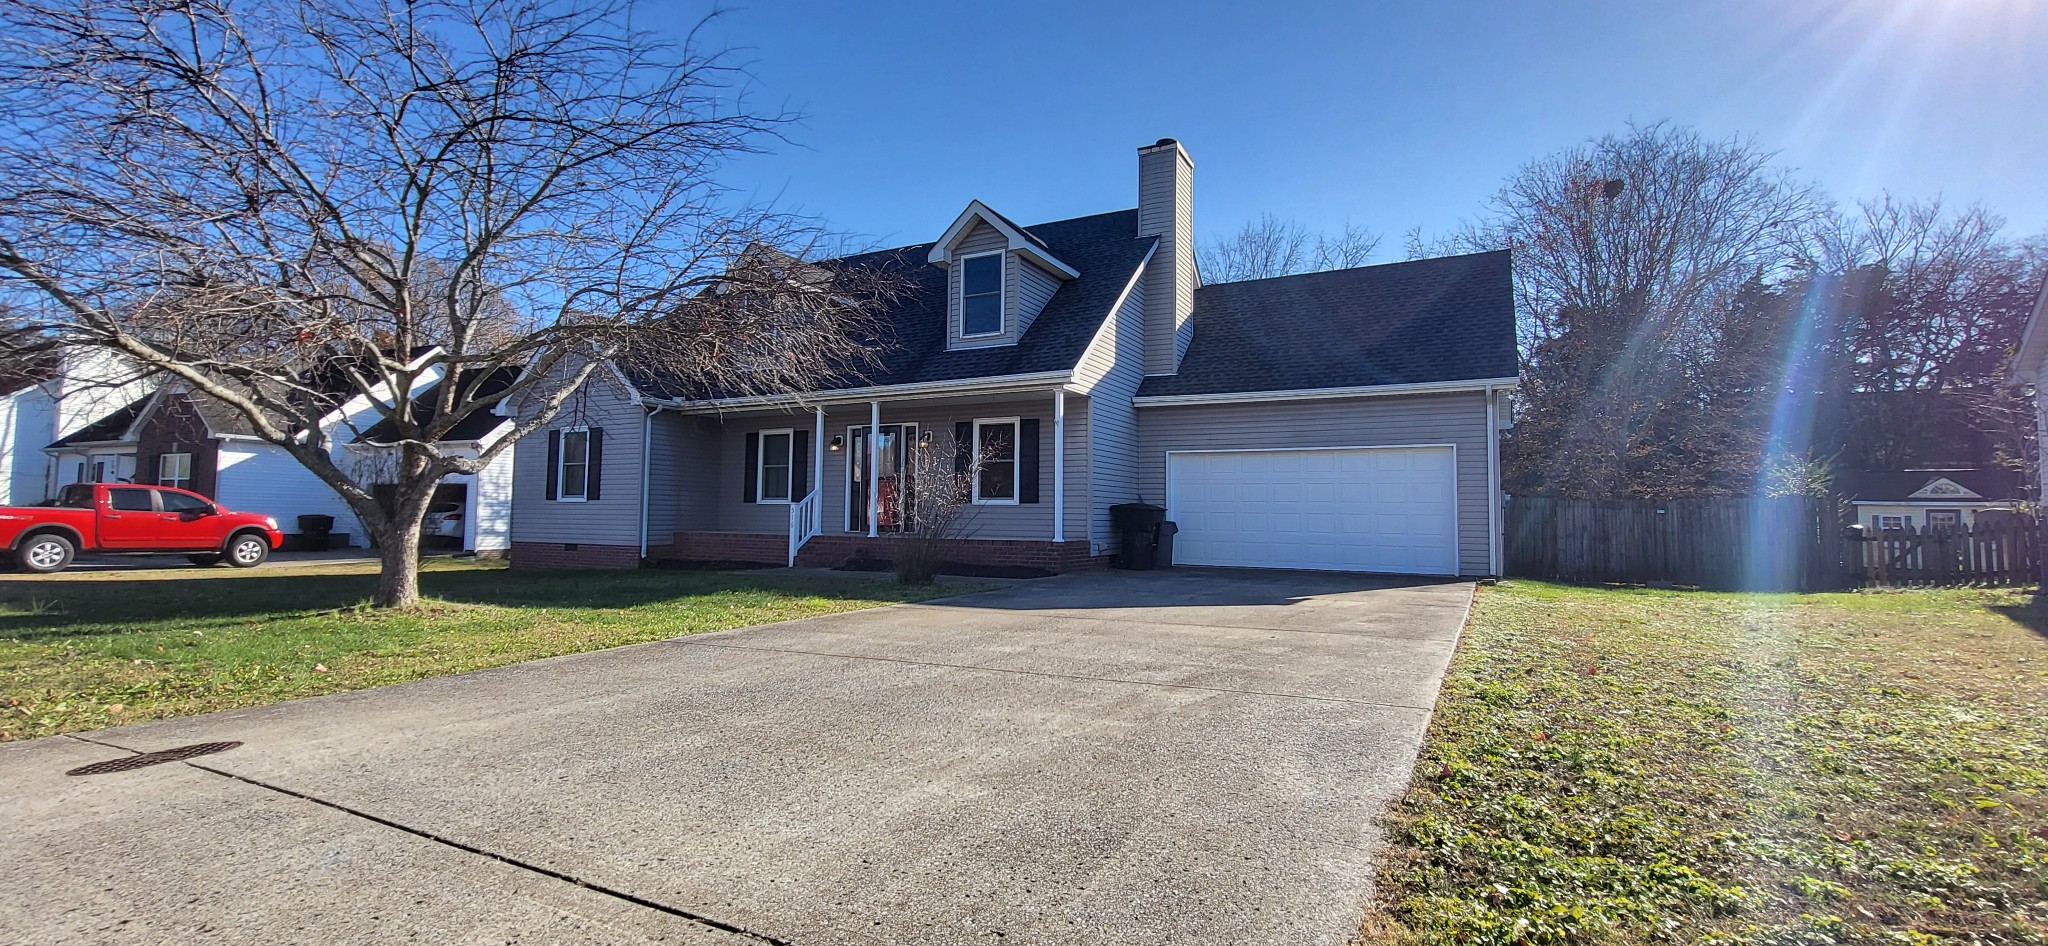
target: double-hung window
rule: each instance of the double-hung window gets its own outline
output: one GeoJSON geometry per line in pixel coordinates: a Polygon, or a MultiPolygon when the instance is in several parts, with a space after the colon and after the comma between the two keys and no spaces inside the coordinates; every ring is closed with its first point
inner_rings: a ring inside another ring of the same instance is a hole
{"type": "Polygon", "coordinates": [[[192,485],[192,455],[188,453],[168,453],[160,455],[157,485],[189,489],[192,485]]]}
{"type": "Polygon", "coordinates": [[[758,465],[758,501],[764,503],[787,503],[792,500],[793,430],[772,430],[761,432],[758,465]]]}
{"type": "Polygon", "coordinates": [[[962,258],[962,337],[974,337],[998,335],[1004,331],[1003,303],[1004,253],[998,252],[962,258]]]}
{"type": "Polygon", "coordinates": [[[1019,424],[1016,418],[979,419],[974,422],[974,455],[975,471],[973,489],[973,502],[979,504],[1017,504],[1018,468],[1017,453],[1019,424]]]}
{"type": "Polygon", "coordinates": [[[587,427],[575,427],[562,430],[560,446],[560,461],[558,475],[559,501],[580,502],[587,500],[588,487],[590,431],[587,427]]]}
{"type": "Polygon", "coordinates": [[[1903,529],[1907,523],[1906,517],[1899,515],[1883,515],[1877,517],[1879,529],[1903,529]]]}

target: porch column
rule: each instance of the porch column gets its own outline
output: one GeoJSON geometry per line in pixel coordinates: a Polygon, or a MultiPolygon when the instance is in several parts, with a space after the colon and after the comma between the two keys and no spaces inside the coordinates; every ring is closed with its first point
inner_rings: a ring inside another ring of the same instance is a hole
{"type": "Polygon", "coordinates": [[[868,504],[868,538],[878,537],[879,493],[877,477],[878,463],[878,445],[880,422],[880,405],[877,399],[870,402],[871,411],[870,424],[867,436],[866,465],[866,481],[868,504]]]}
{"type": "Polygon", "coordinates": [[[1053,392],[1053,520],[1051,538],[1054,543],[1064,542],[1064,517],[1066,496],[1065,483],[1065,455],[1064,436],[1065,402],[1063,387],[1053,392]]]}
{"type": "MultiPolygon", "coordinates": [[[[812,492],[819,496],[821,501],[824,482],[824,456],[827,447],[826,432],[825,409],[821,406],[815,409],[814,433],[811,451],[813,463],[813,474],[811,480],[812,492]]],[[[822,502],[819,501],[817,514],[822,522],[822,502]]]]}

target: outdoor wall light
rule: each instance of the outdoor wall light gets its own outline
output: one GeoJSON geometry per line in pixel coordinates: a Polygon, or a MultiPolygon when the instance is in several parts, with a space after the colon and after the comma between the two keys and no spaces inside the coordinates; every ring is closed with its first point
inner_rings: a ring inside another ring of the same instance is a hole
{"type": "Polygon", "coordinates": [[[931,446],[934,442],[933,431],[926,429],[920,433],[919,440],[920,446],[927,447],[931,446]]]}
{"type": "Polygon", "coordinates": [[[831,452],[840,452],[844,446],[844,436],[833,436],[830,441],[828,450],[831,452]]]}

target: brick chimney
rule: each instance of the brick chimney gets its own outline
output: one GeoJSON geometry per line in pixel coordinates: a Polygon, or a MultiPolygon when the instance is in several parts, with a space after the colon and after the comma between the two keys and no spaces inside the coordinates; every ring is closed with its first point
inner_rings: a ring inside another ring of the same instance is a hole
{"type": "Polygon", "coordinates": [[[1139,236],[1158,235],[1161,239],[1144,275],[1145,369],[1147,375],[1174,375],[1193,333],[1192,317],[1193,297],[1197,282],[1192,229],[1192,159],[1175,139],[1167,138],[1139,149],[1139,236]]]}

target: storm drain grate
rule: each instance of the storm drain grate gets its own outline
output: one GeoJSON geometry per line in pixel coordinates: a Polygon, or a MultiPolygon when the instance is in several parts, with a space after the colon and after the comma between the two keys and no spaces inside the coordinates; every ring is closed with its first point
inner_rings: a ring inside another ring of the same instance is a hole
{"type": "Polygon", "coordinates": [[[81,776],[116,773],[166,763],[180,761],[230,750],[243,744],[238,741],[225,741],[189,745],[156,752],[144,753],[90,764],[67,771],[68,776],[81,776]]]}

